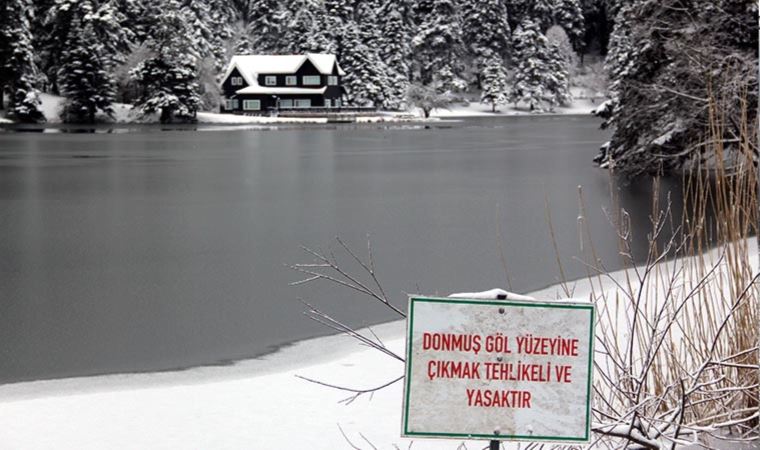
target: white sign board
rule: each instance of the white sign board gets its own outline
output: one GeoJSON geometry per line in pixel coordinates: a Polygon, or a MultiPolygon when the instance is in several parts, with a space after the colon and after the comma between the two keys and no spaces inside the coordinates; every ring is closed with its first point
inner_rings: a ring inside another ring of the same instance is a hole
{"type": "Polygon", "coordinates": [[[589,442],[590,432],[593,350],[595,310],[593,304],[585,303],[410,297],[407,324],[406,370],[402,424],[402,436],[424,438],[430,437],[565,442],[589,442]]]}

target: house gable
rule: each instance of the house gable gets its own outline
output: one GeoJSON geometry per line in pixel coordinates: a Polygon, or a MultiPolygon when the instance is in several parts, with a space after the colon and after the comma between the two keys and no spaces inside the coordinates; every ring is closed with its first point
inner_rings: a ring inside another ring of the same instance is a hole
{"type": "Polygon", "coordinates": [[[237,67],[233,65],[227,75],[223,80],[221,84],[221,88],[225,95],[229,96],[233,94],[238,90],[246,87],[250,85],[246,78],[240,71],[237,67]],[[232,86],[232,79],[235,77],[241,77],[243,80],[243,84],[232,86]]]}

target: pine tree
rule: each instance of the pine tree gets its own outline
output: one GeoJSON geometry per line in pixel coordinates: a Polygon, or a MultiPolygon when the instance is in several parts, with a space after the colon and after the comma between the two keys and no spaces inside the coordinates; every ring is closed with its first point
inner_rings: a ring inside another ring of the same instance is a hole
{"type": "Polygon", "coordinates": [[[9,94],[9,99],[7,111],[8,116],[20,122],[36,122],[43,121],[44,117],[39,108],[39,93],[35,88],[37,73],[32,44],[31,23],[33,19],[33,6],[31,0],[6,0],[0,6],[0,92],[9,94]]]}
{"type": "Polygon", "coordinates": [[[554,25],[546,32],[546,36],[549,42],[558,48],[562,60],[564,64],[565,71],[567,72],[569,77],[574,76],[577,70],[578,64],[578,57],[573,48],[569,38],[563,28],[558,25],[554,25]]]}
{"type": "Polygon", "coordinates": [[[511,46],[510,39],[510,31],[505,0],[469,0],[463,12],[464,40],[468,45],[469,53],[474,59],[478,85],[483,88],[484,71],[493,58],[502,59],[506,57],[511,46]]]}
{"type": "Polygon", "coordinates": [[[494,113],[498,105],[507,103],[509,99],[509,89],[506,71],[503,60],[497,56],[493,56],[485,62],[482,77],[482,84],[481,103],[491,104],[494,113]]]}
{"type": "Polygon", "coordinates": [[[287,47],[283,41],[283,36],[286,31],[285,26],[284,19],[286,15],[283,6],[283,2],[276,0],[249,0],[245,2],[246,4],[246,10],[242,18],[246,24],[252,48],[252,53],[261,54],[275,54],[280,52],[287,47]]]}
{"type": "Polygon", "coordinates": [[[464,40],[468,45],[471,54],[482,60],[490,59],[494,55],[500,57],[505,57],[511,45],[510,40],[510,29],[508,21],[508,11],[504,0],[468,0],[463,15],[464,40]]]}
{"type": "Polygon", "coordinates": [[[554,12],[554,24],[561,26],[567,34],[572,44],[575,51],[580,51],[583,47],[583,41],[585,30],[585,24],[583,11],[580,0],[556,0],[557,2],[554,12]]]}
{"type": "Polygon", "coordinates": [[[442,91],[456,92],[464,89],[467,85],[462,78],[464,70],[462,60],[464,45],[462,41],[462,27],[458,9],[452,0],[432,0],[432,9],[423,19],[418,31],[412,41],[415,63],[423,84],[434,84],[442,91]]]}
{"type": "Polygon", "coordinates": [[[326,14],[323,5],[313,0],[293,0],[284,14],[284,20],[287,25],[284,33],[283,40],[287,45],[285,49],[286,53],[293,53],[297,54],[311,52],[317,53],[322,52],[334,53],[334,49],[326,34],[329,27],[325,22],[326,14]]]}
{"type": "Polygon", "coordinates": [[[80,26],[89,26],[103,50],[104,64],[109,67],[122,60],[135,35],[126,24],[126,17],[110,1],[92,0],[57,0],[46,13],[44,21],[45,34],[41,39],[42,46],[41,59],[43,63],[43,68],[50,84],[50,90],[54,93],[60,93],[58,76],[60,72],[61,58],[66,50],[66,44],[80,26]]]}
{"type": "Polygon", "coordinates": [[[189,26],[191,42],[197,55],[201,58],[212,58],[214,67],[218,71],[223,71],[227,60],[224,41],[233,35],[230,20],[230,12],[225,3],[214,0],[183,0],[181,6],[181,12],[189,26]]]}
{"type": "Polygon", "coordinates": [[[546,103],[552,109],[555,105],[568,103],[570,99],[567,74],[559,48],[551,44],[541,32],[537,24],[529,19],[525,19],[513,34],[514,46],[514,59],[517,64],[511,98],[515,103],[522,102],[527,103],[532,111],[541,111],[546,103]]]}
{"type": "MultiPolygon", "coordinates": [[[[611,158],[618,173],[629,175],[668,173],[680,170],[684,164],[701,163],[710,165],[712,155],[705,154],[707,147],[693,143],[705,141],[704,134],[710,124],[707,94],[714,96],[724,117],[747,117],[748,123],[756,123],[758,98],[758,4],[750,0],[693,0],[691,8],[683,8],[681,0],[637,0],[619,5],[607,60],[607,68],[612,81],[611,91],[612,98],[600,111],[607,120],[606,125],[614,129],[606,154],[600,155],[602,159],[611,158]],[[668,27],[659,26],[666,16],[668,27]]],[[[723,151],[726,159],[739,158],[735,163],[741,164],[744,153],[734,138],[742,134],[739,121],[726,120],[721,125],[723,151]]],[[[752,158],[757,159],[758,152],[754,149],[752,158]]]]}
{"type": "Polygon", "coordinates": [[[198,90],[198,55],[192,43],[185,38],[193,34],[187,18],[176,0],[169,0],[162,10],[151,30],[151,34],[146,44],[153,54],[131,71],[132,78],[140,85],[142,92],[134,107],[144,115],[159,113],[161,123],[177,121],[189,122],[195,120],[195,116],[200,104],[200,96],[198,90]]]}
{"type": "Polygon", "coordinates": [[[83,26],[78,19],[73,22],[74,28],[66,43],[66,49],[61,59],[62,64],[59,70],[58,80],[62,94],[67,98],[64,107],[63,118],[65,122],[84,122],[93,123],[97,112],[101,111],[112,118],[113,112],[111,105],[115,97],[115,81],[107,69],[106,58],[103,54],[103,46],[98,40],[91,22],[83,26]]]}
{"type": "Polygon", "coordinates": [[[410,26],[405,19],[403,9],[395,2],[389,2],[382,7],[378,16],[382,22],[377,44],[380,59],[385,63],[387,69],[389,88],[387,95],[387,102],[390,109],[402,108],[405,102],[411,76],[410,60],[411,56],[410,33],[410,26]]]}

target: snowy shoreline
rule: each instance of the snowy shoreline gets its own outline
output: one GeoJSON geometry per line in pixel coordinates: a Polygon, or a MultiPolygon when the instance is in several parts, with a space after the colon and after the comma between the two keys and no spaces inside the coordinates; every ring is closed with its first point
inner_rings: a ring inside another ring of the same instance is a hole
{"type": "MultiPolygon", "coordinates": [[[[591,115],[594,108],[599,106],[601,99],[577,98],[572,105],[565,107],[558,106],[552,111],[537,113],[529,111],[525,106],[503,105],[494,113],[489,105],[474,102],[467,105],[454,104],[448,109],[437,109],[431,112],[431,118],[424,118],[418,109],[405,112],[387,111],[378,111],[377,115],[356,117],[355,124],[376,123],[395,123],[434,122],[444,119],[475,117],[507,118],[523,116],[591,115]]],[[[136,120],[131,113],[131,105],[114,103],[114,120],[93,124],[63,124],[60,118],[60,112],[65,98],[48,94],[41,94],[41,109],[48,121],[33,126],[51,128],[64,125],[75,127],[104,127],[161,125],[156,121],[144,121],[136,120]]],[[[302,124],[328,124],[327,117],[288,117],[246,116],[208,112],[197,112],[197,123],[192,125],[224,125],[232,127],[240,127],[256,125],[268,126],[302,124]]],[[[0,125],[19,125],[8,119],[0,117],[0,125]]]]}
{"type": "MultiPolygon", "coordinates": [[[[0,428],[0,441],[11,448],[38,449],[59,447],[84,449],[153,448],[278,448],[285,442],[308,444],[309,449],[332,449],[349,447],[342,433],[363,448],[364,437],[380,448],[407,448],[411,441],[399,437],[400,429],[402,385],[398,383],[347,405],[340,403],[347,393],[303,381],[299,376],[357,388],[370,388],[384,383],[403,374],[403,364],[365,347],[345,335],[333,335],[293,343],[275,353],[222,366],[207,366],[172,372],[123,374],[20,383],[0,386],[0,421],[6,425],[0,428]]],[[[395,321],[371,327],[373,332],[394,352],[403,352],[405,321],[395,321]]],[[[458,441],[414,440],[413,449],[457,449],[458,441]]],[[[572,282],[575,301],[587,301],[593,288],[586,278],[572,282]]],[[[529,294],[538,299],[563,298],[561,286],[554,285],[529,294]]],[[[603,289],[610,289],[626,275],[618,270],[605,280],[603,289]]],[[[757,260],[757,247],[753,241],[751,261],[757,260]]],[[[482,441],[468,447],[481,448],[482,441]]]]}

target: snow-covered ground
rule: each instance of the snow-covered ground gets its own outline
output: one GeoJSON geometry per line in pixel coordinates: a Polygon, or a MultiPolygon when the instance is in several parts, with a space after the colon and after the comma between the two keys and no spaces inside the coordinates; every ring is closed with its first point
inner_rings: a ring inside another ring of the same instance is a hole
{"type": "MultiPolygon", "coordinates": [[[[348,394],[301,380],[297,375],[358,388],[374,387],[403,374],[403,364],[367,348],[344,336],[331,336],[298,343],[272,355],[227,366],[206,367],[174,372],[117,375],[0,385],[0,449],[50,449],[54,448],[101,449],[247,448],[264,449],[302,447],[310,449],[350,448],[342,433],[358,448],[405,449],[413,442],[399,437],[402,401],[402,384],[397,383],[370,396],[364,396],[347,405],[338,402],[348,394]]],[[[403,352],[405,323],[394,322],[373,327],[373,331],[394,351],[403,352]]],[[[415,440],[412,449],[456,449],[460,443],[453,441],[415,440]]],[[[587,302],[592,288],[586,279],[574,283],[574,298],[587,302]]],[[[529,294],[539,299],[561,298],[561,288],[555,286],[529,294]]],[[[603,289],[614,289],[615,279],[622,279],[624,273],[618,272],[604,282],[603,289]]],[[[481,449],[484,441],[467,443],[468,449],[481,449]]],[[[743,449],[758,448],[755,444],[733,447],[743,449]]],[[[757,258],[756,244],[752,244],[754,262],[757,258]]]]}
{"type": "MultiPolygon", "coordinates": [[[[317,117],[274,117],[233,115],[210,112],[199,112],[197,115],[198,123],[205,124],[250,125],[265,125],[311,123],[317,124],[326,123],[328,119],[317,117]]],[[[452,104],[449,109],[437,109],[431,112],[431,119],[436,120],[440,118],[485,116],[494,117],[503,117],[534,114],[524,105],[500,105],[497,111],[493,112],[491,106],[477,102],[473,102],[468,105],[452,104]]],[[[46,118],[48,124],[58,124],[62,122],[60,115],[65,98],[45,93],[41,93],[40,98],[42,103],[40,108],[46,118]]],[[[420,110],[414,110],[408,113],[387,112],[372,116],[357,117],[357,123],[397,122],[419,120],[423,117],[420,110]]],[[[601,99],[591,99],[578,97],[570,107],[558,107],[552,112],[544,112],[540,114],[562,114],[569,115],[588,114],[601,103],[601,99]]],[[[120,124],[140,122],[132,110],[131,104],[113,103],[114,119],[102,118],[104,122],[111,122],[120,124]]],[[[0,114],[0,123],[13,123],[7,119],[0,114]]]]}
{"type": "MultiPolygon", "coordinates": [[[[447,109],[437,109],[431,112],[431,116],[440,118],[457,117],[489,116],[491,117],[525,115],[537,114],[530,111],[528,105],[518,104],[519,105],[509,104],[499,105],[496,112],[492,111],[491,105],[481,103],[474,99],[469,105],[453,104],[447,109]]],[[[570,115],[588,115],[606,99],[601,96],[590,97],[584,89],[576,87],[571,87],[571,93],[573,97],[573,101],[571,105],[565,107],[561,106],[556,107],[552,112],[544,111],[539,114],[570,115]]]]}
{"type": "MultiPolygon", "coordinates": [[[[527,106],[523,105],[516,107],[512,104],[500,105],[494,113],[490,105],[479,103],[471,103],[467,106],[454,104],[448,109],[437,109],[431,112],[432,117],[446,118],[451,117],[461,117],[486,116],[491,117],[528,115],[538,114],[531,112],[527,106]]],[[[588,115],[602,103],[603,99],[598,99],[594,101],[590,99],[576,99],[571,106],[566,107],[558,106],[551,112],[546,111],[539,113],[543,115],[588,115]]]]}

